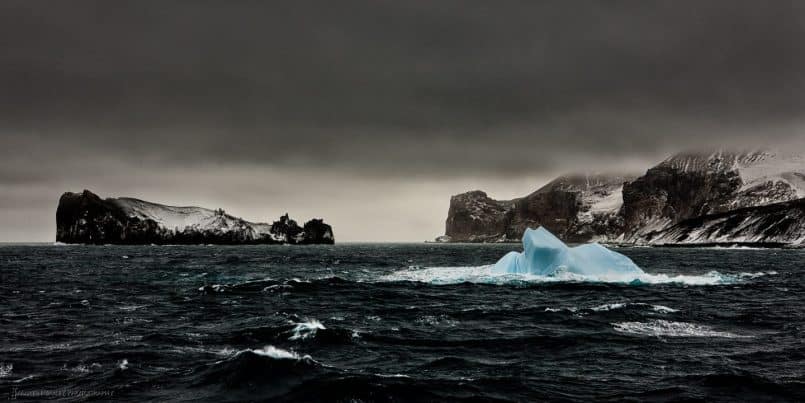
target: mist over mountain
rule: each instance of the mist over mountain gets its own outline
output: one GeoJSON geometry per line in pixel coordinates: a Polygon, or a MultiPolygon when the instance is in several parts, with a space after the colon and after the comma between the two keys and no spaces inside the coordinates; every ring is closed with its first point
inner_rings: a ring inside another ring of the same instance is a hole
{"type": "Polygon", "coordinates": [[[564,240],[571,242],[598,241],[612,243],[663,245],[760,244],[783,245],[801,245],[805,240],[805,157],[786,151],[763,150],[759,151],[742,151],[685,152],[671,156],[652,167],[640,176],[574,174],[558,178],[525,197],[504,201],[495,200],[478,190],[453,196],[450,201],[444,236],[436,238],[442,242],[518,242],[527,228],[545,227],[564,240]]]}

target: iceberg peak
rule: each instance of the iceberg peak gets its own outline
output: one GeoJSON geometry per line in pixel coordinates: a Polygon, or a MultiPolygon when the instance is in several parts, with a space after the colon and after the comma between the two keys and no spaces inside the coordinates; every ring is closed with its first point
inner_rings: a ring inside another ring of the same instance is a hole
{"type": "Polygon", "coordinates": [[[594,277],[603,277],[644,274],[644,272],[626,256],[611,250],[597,243],[586,244],[573,247],[569,247],[563,242],[542,226],[535,229],[526,229],[522,239],[524,251],[522,253],[516,252],[510,252],[502,257],[494,266],[493,273],[500,274],[524,274],[548,276],[561,272],[565,272],[594,277]]]}

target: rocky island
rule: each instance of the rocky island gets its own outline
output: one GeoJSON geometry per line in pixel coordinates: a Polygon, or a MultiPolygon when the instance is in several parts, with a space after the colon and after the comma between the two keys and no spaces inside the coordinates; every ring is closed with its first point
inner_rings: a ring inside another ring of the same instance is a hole
{"type": "Polygon", "coordinates": [[[221,209],[214,210],[198,207],[174,207],[131,198],[111,198],[103,199],[88,190],[78,193],[67,192],[61,196],[57,210],[57,242],[73,244],[204,244],[334,244],[334,239],[332,227],[319,219],[313,219],[300,226],[286,214],[271,224],[249,222],[226,213],[221,209]]]}
{"type": "Polygon", "coordinates": [[[679,246],[727,245],[796,246],[805,244],[805,160],[800,156],[771,151],[739,152],[718,151],[710,153],[685,153],[672,156],[649,169],[642,176],[614,175],[572,175],[560,177],[527,196],[513,200],[499,201],[478,190],[452,196],[449,208],[445,234],[436,240],[444,242],[518,242],[526,228],[543,226],[566,242],[586,242],[595,241],[615,244],[679,246]]]}

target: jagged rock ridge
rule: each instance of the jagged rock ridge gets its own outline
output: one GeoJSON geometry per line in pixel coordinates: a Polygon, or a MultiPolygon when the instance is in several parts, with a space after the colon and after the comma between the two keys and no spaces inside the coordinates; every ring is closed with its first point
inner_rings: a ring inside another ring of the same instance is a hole
{"type": "Polygon", "coordinates": [[[214,210],[198,207],[182,207],[168,206],[132,198],[102,198],[87,190],[80,193],[65,193],[61,196],[57,210],[57,242],[68,243],[99,244],[291,244],[335,243],[332,228],[319,219],[310,220],[302,228],[286,214],[272,224],[252,223],[225,213],[222,209],[214,210]]]}
{"type": "Polygon", "coordinates": [[[683,153],[668,158],[636,178],[602,175],[561,177],[526,197],[505,202],[495,201],[479,190],[452,197],[446,225],[446,235],[438,240],[458,242],[518,241],[527,227],[544,226],[565,241],[574,242],[598,241],[639,244],[756,242],[761,243],[801,243],[805,233],[798,233],[800,226],[791,224],[791,220],[765,220],[761,216],[765,214],[788,214],[798,218],[799,210],[791,205],[783,205],[771,210],[756,208],[805,198],[805,161],[801,156],[769,151],[741,152],[718,152],[709,153],[683,153]],[[706,217],[726,217],[733,213],[728,225],[717,230],[715,222],[706,217]],[[732,226],[741,217],[759,225],[732,226]],[[682,233],[689,234],[682,240],[682,233]]]}

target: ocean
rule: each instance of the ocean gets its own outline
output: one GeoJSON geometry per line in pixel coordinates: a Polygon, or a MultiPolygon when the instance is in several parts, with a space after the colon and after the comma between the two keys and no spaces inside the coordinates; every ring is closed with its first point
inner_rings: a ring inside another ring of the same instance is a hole
{"type": "Polygon", "coordinates": [[[804,401],[805,392],[805,250],[757,249],[618,248],[649,274],[629,282],[613,282],[606,278],[493,276],[488,267],[518,244],[342,244],[304,246],[102,246],[0,245],[0,399],[83,401],[332,401],[355,402],[420,401],[681,401],[804,401]]]}

